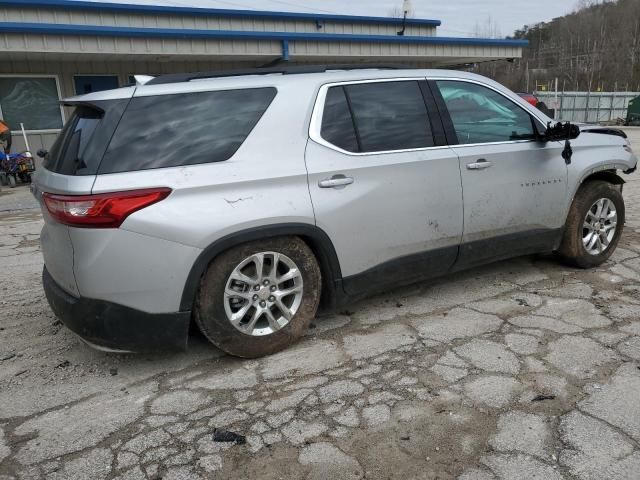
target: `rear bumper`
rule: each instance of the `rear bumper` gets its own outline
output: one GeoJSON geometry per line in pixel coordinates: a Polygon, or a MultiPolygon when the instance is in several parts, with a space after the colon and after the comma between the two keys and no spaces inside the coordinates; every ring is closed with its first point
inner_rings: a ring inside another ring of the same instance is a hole
{"type": "Polygon", "coordinates": [[[78,298],[69,294],[60,287],[51,276],[45,267],[43,274],[43,284],[46,296],[51,308],[64,325],[92,346],[99,349],[126,352],[144,352],[164,350],[186,351],[191,312],[180,312],[164,314],[151,314],[110,302],[86,298],[78,298]]]}

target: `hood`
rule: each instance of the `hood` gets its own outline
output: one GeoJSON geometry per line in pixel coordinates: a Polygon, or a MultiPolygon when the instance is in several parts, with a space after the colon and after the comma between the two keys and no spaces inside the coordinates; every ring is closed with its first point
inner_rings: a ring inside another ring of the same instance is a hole
{"type": "Polygon", "coordinates": [[[596,126],[583,124],[578,124],[580,129],[581,133],[591,133],[617,136],[626,139],[627,137],[626,133],[622,130],[617,128],[596,126]]]}

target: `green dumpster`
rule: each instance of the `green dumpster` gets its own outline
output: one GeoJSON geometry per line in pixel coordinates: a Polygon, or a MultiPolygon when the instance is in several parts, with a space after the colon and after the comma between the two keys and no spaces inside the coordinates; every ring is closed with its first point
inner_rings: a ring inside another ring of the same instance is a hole
{"type": "Polygon", "coordinates": [[[626,125],[633,126],[640,126],[640,95],[630,101],[628,107],[628,112],[626,121],[626,125]]]}

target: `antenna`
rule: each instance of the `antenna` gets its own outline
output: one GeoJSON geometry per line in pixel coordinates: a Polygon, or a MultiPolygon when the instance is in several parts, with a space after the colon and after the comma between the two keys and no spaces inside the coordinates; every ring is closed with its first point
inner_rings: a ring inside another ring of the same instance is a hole
{"type": "Polygon", "coordinates": [[[396,33],[400,36],[404,36],[406,29],[406,23],[407,17],[411,12],[412,14],[412,5],[411,0],[403,0],[403,8],[402,6],[403,13],[402,30],[396,33]]]}

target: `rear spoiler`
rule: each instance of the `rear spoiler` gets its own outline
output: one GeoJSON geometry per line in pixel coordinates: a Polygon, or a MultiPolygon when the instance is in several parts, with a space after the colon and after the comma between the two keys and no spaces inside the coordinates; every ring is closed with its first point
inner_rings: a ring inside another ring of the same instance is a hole
{"type": "Polygon", "coordinates": [[[67,99],[65,99],[59,102],[62,106],[71,107],[85,107],[93,109],[102,114],[104,113],[104,109],[103,109],[94,103],[86,101],[67,99]]]}

